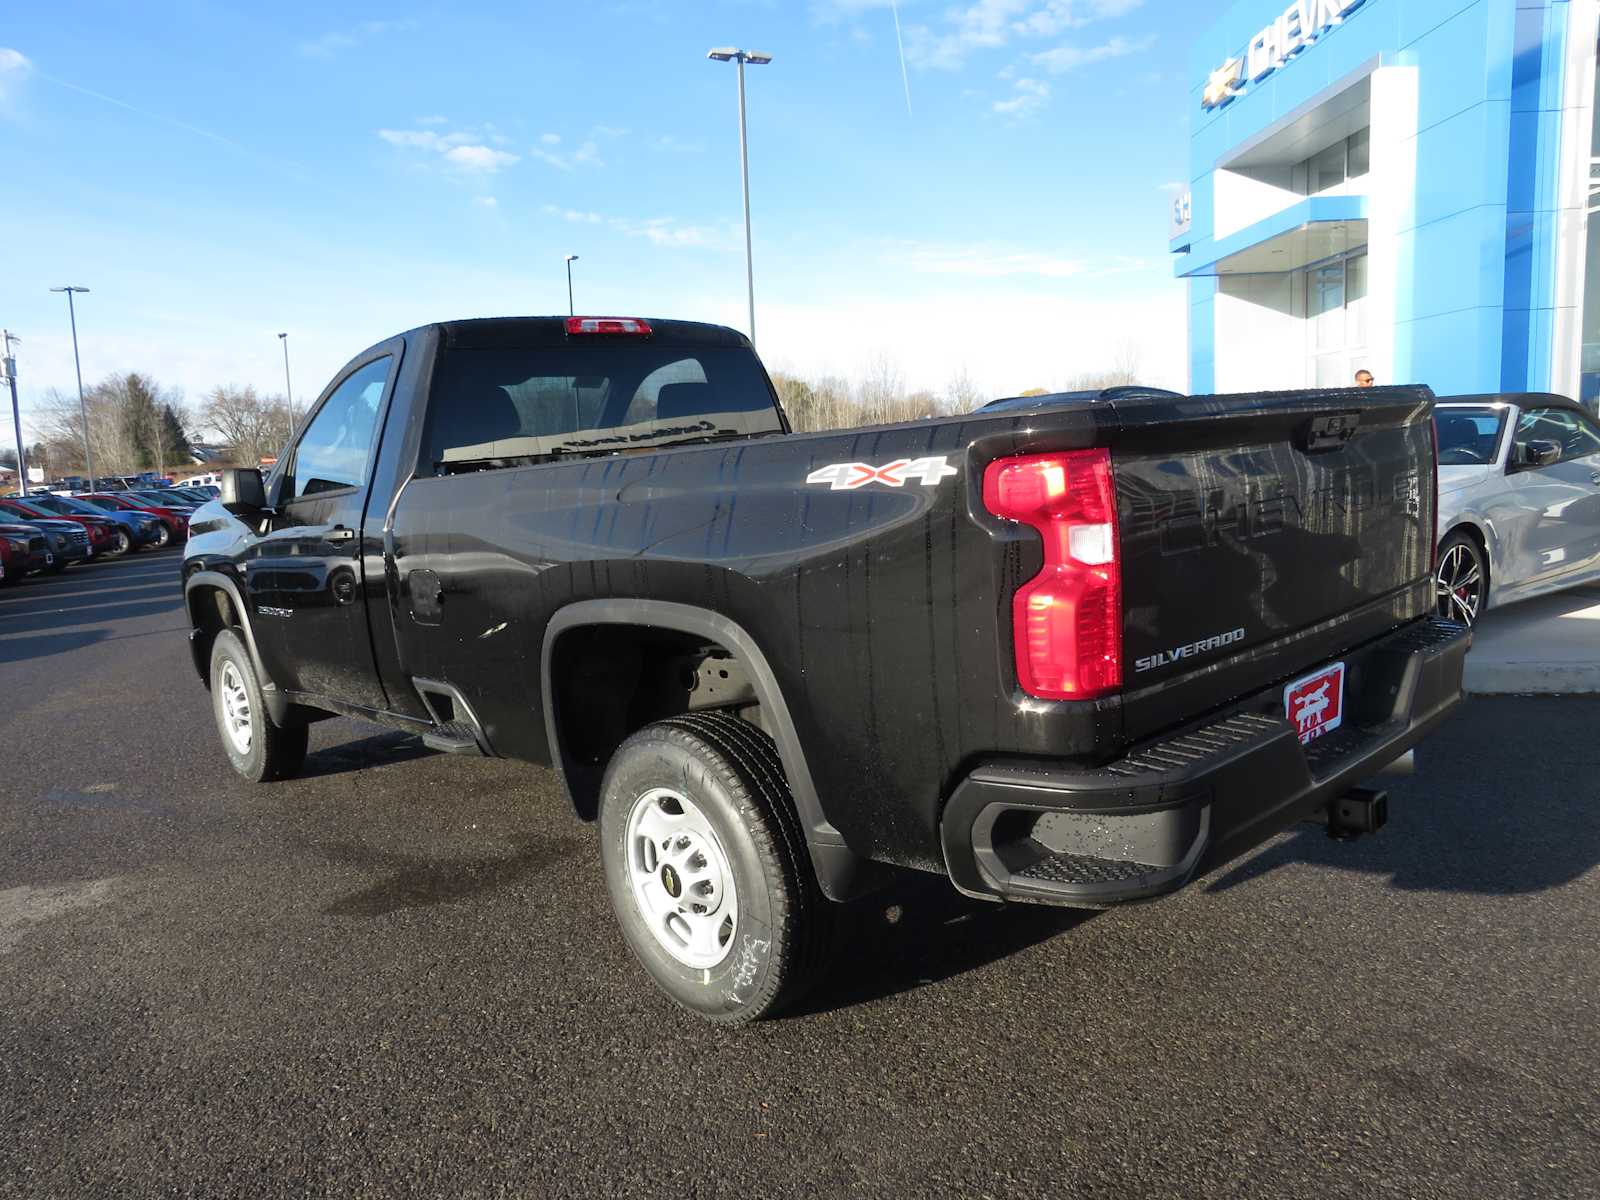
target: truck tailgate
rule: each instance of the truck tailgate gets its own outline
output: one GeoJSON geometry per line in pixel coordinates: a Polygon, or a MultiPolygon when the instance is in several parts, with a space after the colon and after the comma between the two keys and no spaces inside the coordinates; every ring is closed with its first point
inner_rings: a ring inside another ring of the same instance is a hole
{"type": "Polygon", "coordinates": [[[1190,398],[1178,403],[1137,398],[1114,402],[1121,429],[1112,446],[1122,558],[1125,736],[1131,740],[1336,659],[1345,651],[1430,611],[1434,524],[1432,398],[1425,388],[1190,398]]]}

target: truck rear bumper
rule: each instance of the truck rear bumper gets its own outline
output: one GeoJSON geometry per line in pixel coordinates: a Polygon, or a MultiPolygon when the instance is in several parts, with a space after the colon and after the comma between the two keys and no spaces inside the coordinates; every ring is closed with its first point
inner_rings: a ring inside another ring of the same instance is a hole
{"type": "Polygon", "coordinates": [[[1283,714],[1281,688],[1251,696],[1227,715],[1162,739],[1102,767],[1083,768],[1048,760],[1008,760],[981,763],[953,791],[940,824],[944,855],[951,880],[964,894],[985,898],[1095,907],[1163,895],[1326,807],[1328,803],[1401,756],[1442,722],[1463,699],[1462,668],[1472,637],[1467,627],[1432,619],[1418,622],[1346,655],[1345,721],[1341,727],[1305,746],[1283,714]]]}

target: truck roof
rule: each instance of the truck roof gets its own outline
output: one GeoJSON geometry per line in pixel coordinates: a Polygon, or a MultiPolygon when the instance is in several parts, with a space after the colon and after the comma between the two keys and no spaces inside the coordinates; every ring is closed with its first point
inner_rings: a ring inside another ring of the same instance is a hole
{"type": "MultiPolygon", "coordinates": [[[[639,335],[582,334],[569,336],[566,327],[568,318],[560,316],[519,316],[470,319],[440,322],[423,328],[439,328],[446,345],[452,347],[567,346],[575,338],[596,338],[602,345],[628,340],[639,335]]],[[[751,344],[745,335],[729,327],[700,322],[645,317],[632,319],[646,321],[650,328],[649,340],[656,343],[750,348],[751,344]]]]}

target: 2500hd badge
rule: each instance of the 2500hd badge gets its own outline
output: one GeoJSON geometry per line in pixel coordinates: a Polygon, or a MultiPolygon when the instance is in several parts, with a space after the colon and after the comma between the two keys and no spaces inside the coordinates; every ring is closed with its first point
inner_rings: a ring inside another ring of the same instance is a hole
{"type": "Polygon", "coordinates": [[[1229,632],[1161,651],[1154,655],[1137,658],[1135,662],[1135,672],[1139,673],[1169,665],[1197,655],[1210,652],[1235,644],[1245,637],[1245,629],[1239,628],[1229,632]]]}

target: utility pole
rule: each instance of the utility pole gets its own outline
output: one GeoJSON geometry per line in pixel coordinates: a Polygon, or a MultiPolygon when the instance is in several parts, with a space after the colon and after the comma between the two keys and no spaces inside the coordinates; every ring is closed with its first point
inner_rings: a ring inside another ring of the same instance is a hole
{"type": "Polygon", "coordinates": [[[749,314],[749,334],[752,346],[755,342],[755,320],[751,234],[745,94],[745,65],[769,65],[773,56],[759,52],[726,47],[713,49],[708,52],[708,59],[721,62],[734,61],[737,66],[741,174],[742,182],[747,278],[747,294],[749,314]]]}
{"type": "Polygon", "coordinates": [[[575,310],[573,302],[572,263],[581,257],[574,254],[565,255],[567,286],[569,297],[569,316],[575,315],[575,310]]]}
{"type": "Polygon", "coordinates": [[[19,494],[28,495],[28,485],[23,438],[20,423],[17,384],[16,362],[11,350],[12,343],[21,341],[7,330],[0,330],[0,337],[3,341],[3,353],[0,357],[0,372],[9,383],[16,447],[17,471],[19,494]]]}
{"type": "Polygon", "coordinates": [[[75,367],[80,405],[80,412],[83,425],[83,436],[85,456],[85,467],[91,491],[98,491],[97,482],[93,467],[89,423],[82,382],[75,319],[74,293],[86,293],[90,290],[86,287],[72,286],[49,289],[53,292],[65,293],[69,303],[69,316],[71,323],[75,367]]]}
{"type": "Polygon", "coordinates": [[[293,435],[295,423],[295,414],[290,376],[289,355],[287,343],[288,332],[277,333],[283,349],[286,395],[286,402],[288,407],[290,420],[290,434],[293,435]]]}

